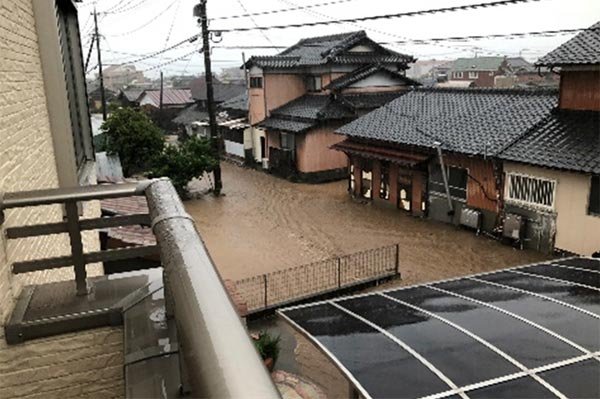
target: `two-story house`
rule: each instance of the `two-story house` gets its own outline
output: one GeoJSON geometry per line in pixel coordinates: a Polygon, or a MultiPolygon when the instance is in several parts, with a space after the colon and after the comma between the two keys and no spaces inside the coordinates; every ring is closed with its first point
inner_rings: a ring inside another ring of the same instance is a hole
{"type": "Polygon", "coordinates": [[[571,253],[589,255],[600,251],[600,22],[585,30],[543,57],[535,65],[560,72],[560,96],[558,106],[524,136],[500,154],[500,158],[504,160],[506,211],[522,216],[526,221],[526,244],[535,248],[554,248],[571,253]]]}
{"type": "Polygon", "coordinates": [[[324,181],[339,178],[345,175],[347,167],[347,157],[343,154],[329,149],[342,139],[333,132],[341,125],[401,95],[407,88],[418,84],[405,76],[405,71],[414,59],[410,56],[398,53],[383,47],[367,37],[364,31],[303,39],[293,46],[274,56],[253,56],[245,63],[249,76],[249,121],[253,128],[254,158],[265,167],[285,177],[293,177],[306,181],[324,181]]]}
{"type": "Polygon", "coordinates": [[[495,87],[495,80],[497,76],[505,76],[509,68],[509,63],[505,57],[476,57],[474,58],[460,58],[454,61],[452,68],[449,73],[449,79],[453,81],[472,82],[471,87],[495,87]]]}

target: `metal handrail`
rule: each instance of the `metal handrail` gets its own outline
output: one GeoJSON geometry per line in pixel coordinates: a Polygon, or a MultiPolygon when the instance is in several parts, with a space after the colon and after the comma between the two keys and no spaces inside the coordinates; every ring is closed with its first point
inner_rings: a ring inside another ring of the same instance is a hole
{"type": "MultiPolygon", "coordinates": [[[[81,247],[81,226],[83,222],[78,220],[76,202],[141,195],[145,195],[148,203],[152,228],[156,237],[164,273],[165,300],[168,314],[175,317],[185,369],[194,396],[222,398],[280,398],[279,394],[256,350],[243,324],[195,227],[194,221],[187,214],[174,188],[168,178],[135,183],[67,189],[58,189],[6,194],[0,201],[0,213],[6,209],[53,204],[65,204],[67,208],[67,229],[71,238],[72,256],[44,260],[48,262],[75,262],[76,282],[86,281],[77,262],[100,261],[106,256],[113,257],[140,251],[146,251],[148,247],[115,250],[103,255],[99,253],[83,254],[81,247]]],[[[27,234],[37,235],[36,230],[21,230],[13,231],[15,236],[27,234]]],[[[65,226],[58,224],[31,227],[63,230],[65,226]]],[[[30,265],[22,262],[21,268],[41,266],[40,261],[30,261],[30,265]]],[[[95,227],[87,223],[87,228],[95,227]]]]}

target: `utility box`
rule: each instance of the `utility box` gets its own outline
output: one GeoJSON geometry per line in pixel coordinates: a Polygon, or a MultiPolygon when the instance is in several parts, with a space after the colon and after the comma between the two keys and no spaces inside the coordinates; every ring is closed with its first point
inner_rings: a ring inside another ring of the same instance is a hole
{"type": "Polygon", "coordinates": [[[503,226],[503,237],[511,239],[518,242],[523,246],[523,242],[525,230],[525,225],[526,221],[525,217],[517,214],[511,213],[506,213],[505,216],[503,226]]]}
{"type": "Polygon", "coordinates": [[[460,225],[468,227],[476,230],[478,235],[480,233],[482,222],[483,217],[482,212],[477,210],[466,207],[462,207],[460,214],[460,219],[459,221],[460,225]]]}

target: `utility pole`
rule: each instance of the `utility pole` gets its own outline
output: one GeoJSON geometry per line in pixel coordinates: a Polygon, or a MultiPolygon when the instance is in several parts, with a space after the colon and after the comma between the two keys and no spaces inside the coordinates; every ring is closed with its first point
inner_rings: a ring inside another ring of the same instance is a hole
{"type": "Polygon", "coordinates": [[[98,27],[97,14],[95,7],[94,10],[95,35],[98,58],[99,75],[100,85],[101,97],[103,120],[106,121],[107,117],[106,102],[104,86],[103,73],[103,69],[102,64],[100,42],[100,36],[98,31],[98,27]]]}
{"type": "Polygon", "coordinates": [[[211,139],[214,155],[217,159],[217,165],[213,171],[214,177],[214,195],[219,196],[222,189],[222,182],[220,162],[220,141],[218,135],[214,97],[213,84],[213,80],[211,68],[209,34],[208,27],[207,12],[206,8],[207,0],[200,0],[199,4],[194,9],[194,15],[199,17],[202,31],[202,35],[203,47],[202,51],[204,55],[205,74],[208,112],[211,139]]]}
{"type": "Polygon", "coordinates": [[[163,92],[164,88],[163,77],[163,73],[161,70],[160,75],[160,88],[159,105],[159,109],[162,114],[163,106],[163,92]]]}

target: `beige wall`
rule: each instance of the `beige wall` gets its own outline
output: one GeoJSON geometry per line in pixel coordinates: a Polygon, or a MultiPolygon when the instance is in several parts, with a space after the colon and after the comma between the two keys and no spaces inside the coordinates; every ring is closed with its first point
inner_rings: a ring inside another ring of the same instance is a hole
{"type": "Polygon", "coordinates": [[[591,180],[590,175],[580,174],[511,163],[504,163],[505,172],[513,172],[556,180],[555,212],[557,213],[557,228],[555,248],[583,255],[589,255],[600,250],[600,217],[587,214],[591,180]]]}
{"type": "Polygon", "coordinates": [[[331,146],[344,140],[344,136],[333,133],[334,128],[330,127],[325,127],[308,131],[305,135],[300,135],[296,136],[296,145],[297,167],[300,172],[305,173],[317,172],[347,167],[348,163],[347,157],[343,152],[330,149],[331,146]]]}
{"type": "Polygon", "coordinates": [[[306,90],[305,84],[302,75],[286,74],[264,74],[264,87],[266,99],[266,106],[268,114],[269,112],[305,94],[306,90]]]}
{"type": "MultiPolygon", "coordinates": [[[[0,4],[0,193],[59,187],[59,180],[46,95],[32,0],[2,0],[0,4]]],[[[104,343],[104,338],[87,339],[88,335],[76,339],[69,336],[31,342],[21,345],[8,347],[4,341],[3,327],[13,308],[15,300],[24,285],[74,279],[73,270],[69,268],[12,276],[11,265],[14,261],[69,254],[69,240],[65,235],[26,239],[7,242],[3,229],[8,226],[26,225],[62,221],[62,210],[58,205],[7,211],[5,223],[0,228],[0,397],[14,397],[27,393],[47,397],[60,396],[50,392],[70,385],[83,375],[86,366],[80,363],[70,383],[64,381],[69,377],[52,379],[49,364],[57,360],[56,353],[64,349],[69,356],[76,357],[81,355],[67,352],[78,342],[85,342],[79,347],[87,347],[97,339],[104,343]],[[31,381],[48,379],[43,388],[31,381]],[[35,360],[30,357],[41,357],[35,360]]],[[[84,234],[84,246],[87,251],[97,250],[99,246],[97,233],[88,232],[84,234]]],[[[84,205],[84,217],[98,216],[100,212],[98,202],[84,205]]],[[[100,266],[89,266],[88,275],[97,275],[101,273],[100,266]]],[[[97,379],[103,372],[87,373],[91,380],[97,379]]],[[[103,364],[99,357],[96,368],[103,364]]],[[[117,386],[113,380],[107,387],[117,386]]],[[[81,357],[88,357],[83,351],[81,357]]],[[[90,367],[93,361],[87,360],[90,367]]]]}

